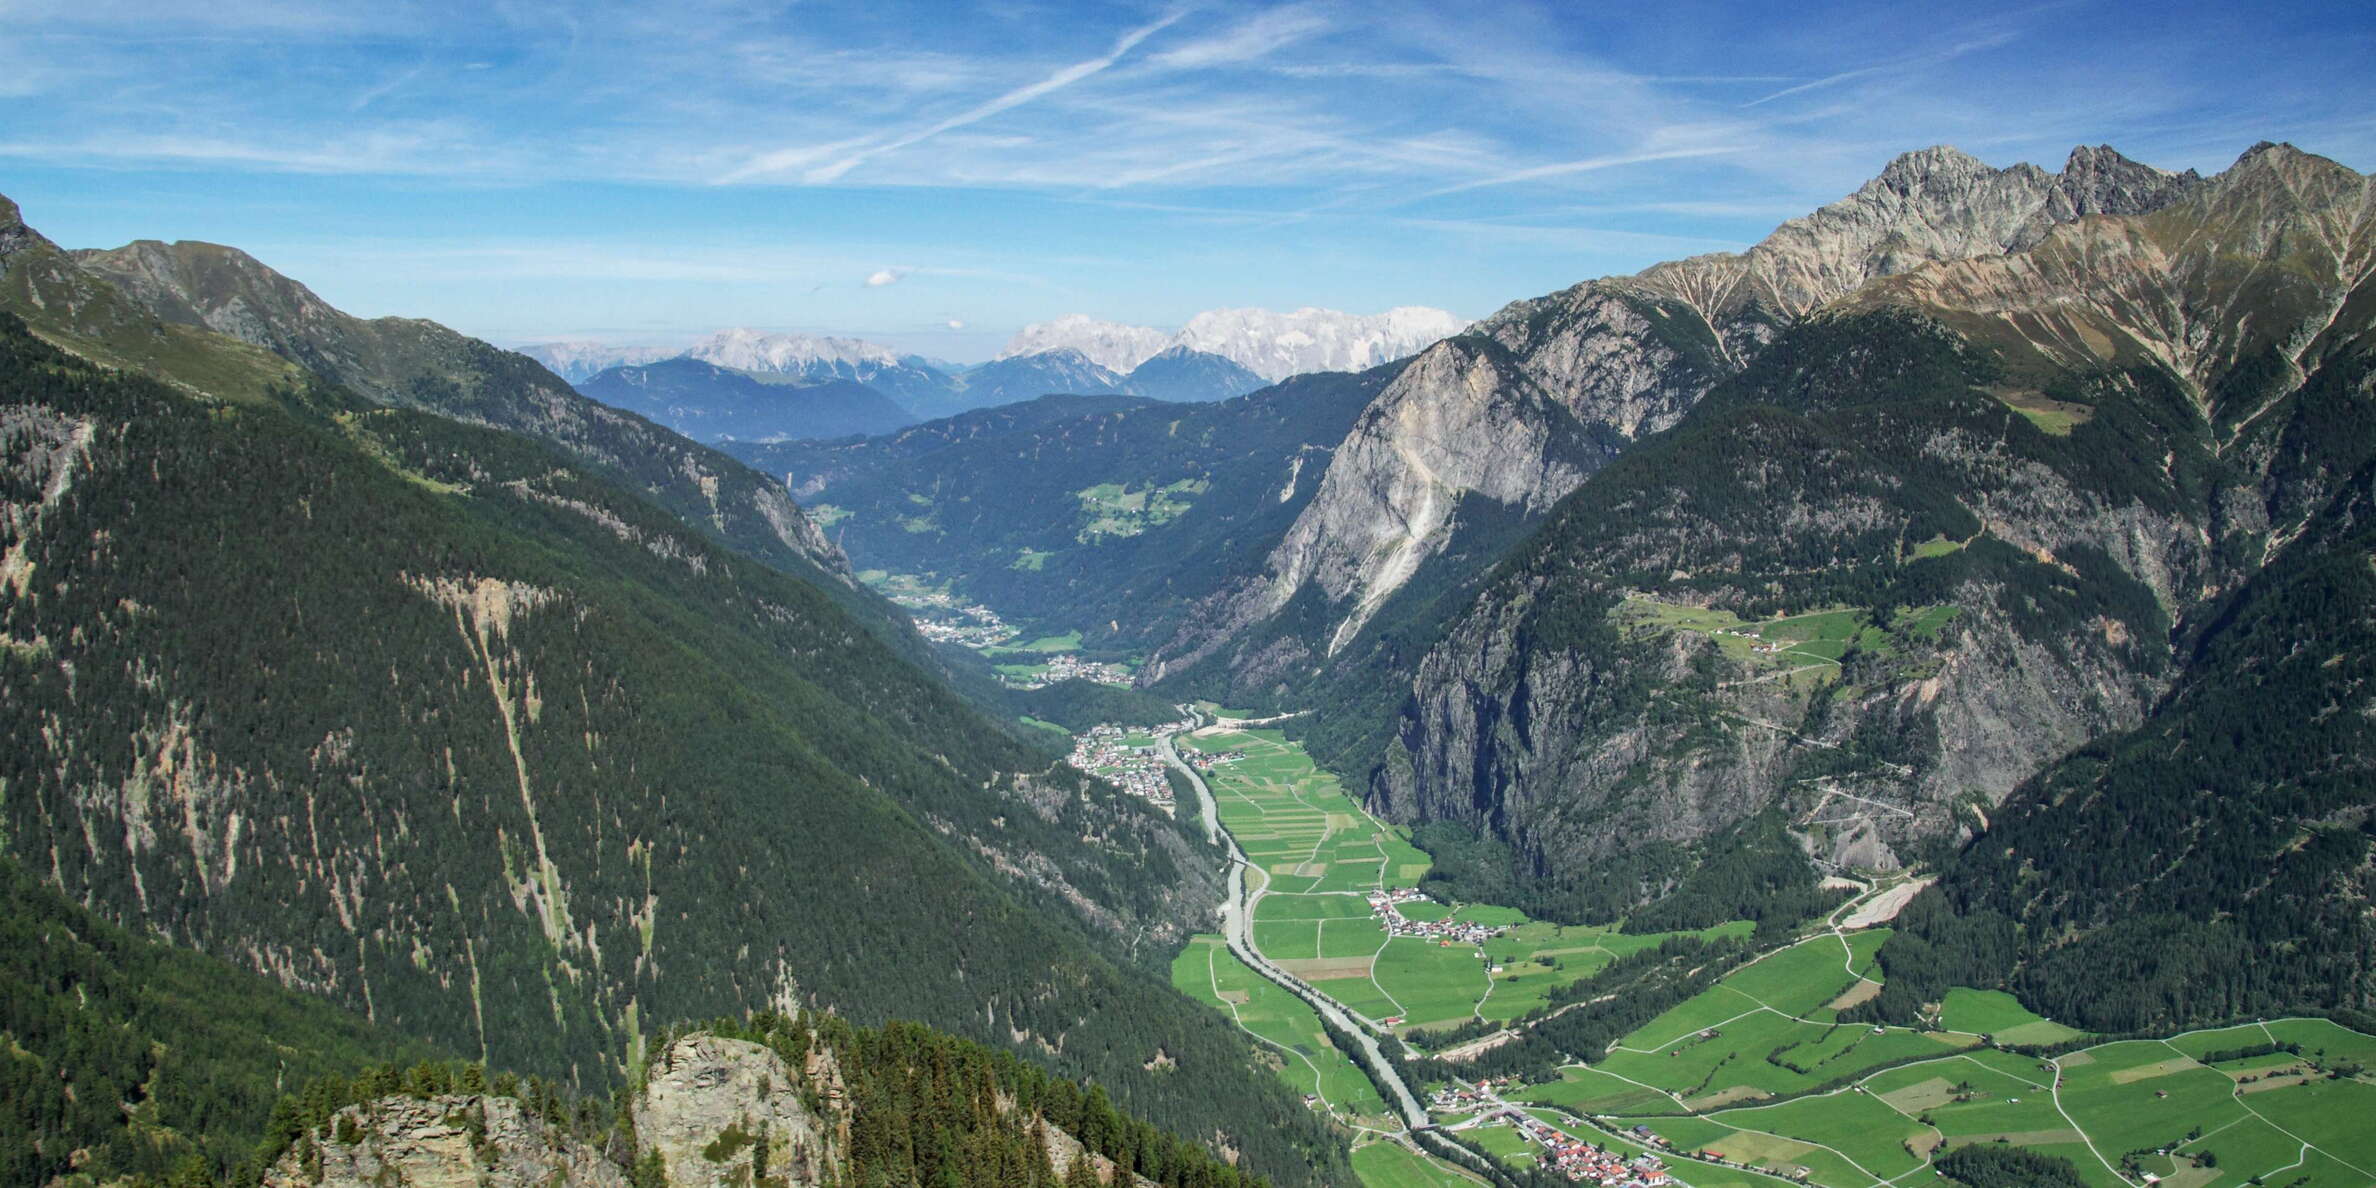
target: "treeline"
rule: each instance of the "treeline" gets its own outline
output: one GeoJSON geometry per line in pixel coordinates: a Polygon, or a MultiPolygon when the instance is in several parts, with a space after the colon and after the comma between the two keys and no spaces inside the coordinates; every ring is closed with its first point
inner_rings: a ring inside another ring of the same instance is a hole
{"type": "Polygon", "coordinates": [[[1151,726],[1179,720],[1182,716],[1169,699],[1138,691],[1075,678],[1028,690],[1013,690],[1008,695],[1018,712],[1080,732],[1105,723],[1129,726],[1151,726]]]}
{"type": "Polygon", "coordinates": [[[344,1075],[377,1062],[434,1059],[443,1054],[428,1044],[383,1030],[329,1004],[195,952],[117,927],[67,900],[11,859],[0,855],[0,1037],[0,1183],[36,1185],[79,1174],[94,1182],[203,1184],[237,1176],[274,1111],[279,1085],[344,1075]]]}
{"type": "Polygon", "coordinates": [[[1970,1188],[2085,1188],[2087,1182],[2073,1163],[2066,1159],[2000,1143],[1972,1143],[1953,1149],[1935,1160],[1933,1166],[1947,1177],[1970,1188]]]}
{"type": "MultiPolygon", "coordinates": [[[[1171,1188],[1268,1188],[1268,1180],[1238,1170],[1195,1143],[1184,1141],[1118,1109],[1102,1087],[1050,1075],[1034,1063],[917,1024],[894,1022],[878,1028],[856,1027],[834,1014],[763,1012],[741,1021],[720,1020],[700,1030],[759,1043],[777,1052],[797,1074],[812,1050],[831,1051],[846,1087],[851,1129],[845,1183],[856,1185],[993,1185],[1002,1188],[1050,1188],[1098,1183],[1084,1158],[1060,1180],[1049,1163],[1044,1127],[1058,1128],[1123,1171],[1171,1188]]],[[[656,1057],[670,1042],[666,1035],[652,1048],[656,1057]]]]}
{"type": "Polygon", "coordinates": [[[1622,920],[1622,931],[1635,935],[1698,930],[1735,920],[1753,920],[1759,941],[1776,942],[1801,923],[1835,908],[1845,893],[1822,888],[1803,851],[1790,839],[1780,812],[1769,810],[1694,845],[1650,842],[1581,869],[1542,869],[1508,844],[1453,821],[1429,822],[1414,828],[1412,840],[1433,862],[1420,888],[1447,902],[1484,902],[1514,906],[1537,918],[1565,924],[1586,924],[1622,920]]]}
{"type": "Polygon", "coordinates": [[[1756,950],[1747,940],[1677,935],[1657,945],[1616,959],[1592,976],[1553,990],[1546,1004],[1513,1023],[1520,1036],[1458,1063],[1435,1060],[1416,1065],[1415,1074],[1423,1080],[1454,1074],[1469,1079],[1515,1074],[1529,1081],[1556,1079],[1558,1066],[1572,1060],[1594,1065],[1605,1059],[1611,1044],[1713,984],[1756,950]]]}

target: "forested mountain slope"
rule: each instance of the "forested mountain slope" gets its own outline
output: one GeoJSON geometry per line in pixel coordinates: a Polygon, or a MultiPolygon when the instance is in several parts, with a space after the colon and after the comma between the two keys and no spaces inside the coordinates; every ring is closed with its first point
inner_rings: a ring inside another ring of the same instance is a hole
{"type": "MultiPolygon", "coordinates": [[[[840,557],[782,491],[732,461],[643,419],[588,399],[532,360],[419,318],[356,319],[330,306],[311,291],[235,248],[205,243],[143,240],[115,249],[74,252],[73,260],[170,325],[209,329],[272,352],[381,404],[425,410],[550,441],[583,462],[605,468],[691,524],[750,555],[793,572],[845,573],[840,557]]],[[[49,325],[42,308],[10,306],[38,327],[49,325]]]]}
{"type": "Polygon", "coordinates": [[[76,1171],[96,1184],[141,1175],[159,1183],[200,1168],[210,1177],[251,1157],[279,1094],[319,1077],[351,1076],[370,1065],[444,1058],[444,1048],[377,1027],[329,1003],[212,958],[109,923],[63,897],[13,860],[0,855],[0,1031],[10,1042],[0,1061],[0,1180],[21,1185],[47,1184],[76,1171]]]}
{"type": "Polygon", "coordinates": [[[1133,645],[1168,632],[1176,618],[1204,601],[1218,581],[1248,565],[1310,499],[1318,471],[1356,413],[1391,378],[1392,365],[1362,374],[1309,374],[1233,400],[1185,406],[1126,396],[1058,396],[968,413],[880,437],[847,442],[732,445],[730,451],[786,482],[862,566],[960,579],[963,591],[1013,615],[1081,629],[1093,644],[1133,645]]]}
{"type": "Polygon", "coordinates": [[[1035,1186],[1082,1183],[1076,1163],[1110,1183],[1222,1188],[1265,1181],[1117,1107],[1103,1090],[1051,1076],[1030,1061],[909,1022],[865,1029],[833,1015],[775,1013],[662,1029],[619,1093],[578,1095],[543,1079],[480,1066],[208,956],[100,920],[3,856],[0,860],[0,1029],[10,1040],[0,1064],[0,1172],[10,1184],[88,1185],[439,1184],[615,1186],[658,1184],[946,1182],[1035,1186]]]}
{"type": "Polygon", "coordinates": [[[208,396],[186,377],[238,373],[255,361],[242,343],[158,324],[86,273],[74,281],[80,311],[119,310],[111,335],[172,346],[180,386],[99,371],[42,343],[12,318],[0,334],[7,514],[1,597],[7,848],[31,869],[98,909],[345,1004],[395,1031],[442,1038],[510,1066],[601,1085],[647,1023],[808,996],[863,1020],[903,1015],[1025,1050],[1182,1129],[1226,1139],[1287,1179],[1317,1155],[1318,1133],[1233,1034],[1136,964],[1202,921],[1216,893],[1211,856],[1166,817],[1050,769],[880,642],[818,586],[732,552],[544,443],[417,410],[380,407],[313,379],[208,396]]]}
{"type": "MultiPolygon", "coordinates": [[[[1493,575],[1416,667],[1400,720],[1372,766],[1372,800],[1402,819],[1455,821],[1505,845],[1515,874],[1548,912],[1608,913],[1671,888],[1715,842],[1788,823],[1830,858],[1870,864],[1989,823],[2011,804],[1952,883],[1967,904],[2022,914],[2040,969],[2110,956],[2132,912],[2231,920],[2268,994],[2172,991],[2160,1007],[2054,1004],[2079,1020],[2182,1020],[2283,1000],[2324,975],[2347,997],[2365,970],[2310,956],[2360,933],[2328,926],[2365,892],[2354,832],[2371,805],[2352,747],[2364,600],[2329,567],[2349,553],[2369,461],[2376,206],[2361,175],[2283,146],[2263,146],[2158,212],[2059,225],[2023,254],[1932,266],[1875,284],[1789,330],[1682,420],[1588,480],[1493,575]],[[2244,729],[2253,688],[2271,719],[2228,741],[2177,739],[2244,729]],[[2072,933],[2103,926],[2107,939],[2050,960],[2072,933]],[[2321,667],[2284,661],[2309,646],[2321,667]]],[[[1338,737],[1349,759],[1370,743],[1338,737]]]]}
{"type": "Polygon", "coordinates": [[[730,439],[752,441],[822,439],[889,432],[916,421],[916,417],[870,386],[848,379],[770,381],[695,359],[682,358],[610,368],[578,383],[578,392],[614,407],[634,411],[691,438],[712,443],[730,439]]]}

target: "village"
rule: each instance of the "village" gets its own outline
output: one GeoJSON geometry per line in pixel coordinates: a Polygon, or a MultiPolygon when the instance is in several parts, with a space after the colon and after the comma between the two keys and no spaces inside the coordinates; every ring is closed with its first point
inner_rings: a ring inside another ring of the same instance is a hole
{"type": "Polygon", "coordinates": [[[1537,1158],[1542,1166],[1563,1174],[1572,1182],[1596,1184],[1608,1188],[1663,1188],[1672,1181],[1660,1158],[1647,1152],[1629,1160],[1621,1153],[1566,1133],[1524,1112],[1512,1109],[1507,1112],[1522,1135],[1544,1148],[1537,1158]]]}
{"type": "Polygon", "coordinates": [[[1437,920],[1413,920],[1401,914],[1400,905],[1413,902],[1433,902],[1430,897],[1414,888],[1398,888],[1368,892],[1366,897],[1374,918],[1379,919],[1389,937],[1410,937],[1435,940],[1442,945],[1464,944],[1478,945],[1508,930],[1502,926],[1491,926],[1449,918],[1437,920]]]}
{"type": "Polygon", "coordinates": [[[1050,654],[1043,671],[1025,675],[1003,675],[1002,680],[1009,688],[1034,689],[1074,679],[1120,687],[1129,687],[1133,678],[1125,666],[1117,663],[1085,660],[1070,651],[1050,654]]]}
{"type": "Polygon", "coordinates": [[[1648,1151],[1630,1158],[1622,1152],[1568,1133],[1518,1107],[1501,1101],[1490,1079],[1472,1088],[1456,1084],[1436,1091],[1431,1100],[1433,1110],[1458,1112],[1483,1107],[1485,1111],[1451,1129],[1458,1131],[1506,1123],[1539,1150],[1535,1157],[1539,1166],[1563,1175],[1570,1182],[1597,1185],[1601,1188],[1664,1188],[1674,1182],[1663,1161],[1648,1151]]]}
{"type": "Polygon", "coordinates": [[[1164,764],[1153,745],[1154,738],[1177,731],[1184,724],[1174,723],[1149,731],[1128,731],[1112,724],[1101,724],[1077,736],[1067,763],[1079,770],[1106,778],[1128,792],[1170,810],[1175,802],[1164,764]]]}
{"type": "Polygon", "coordinates": [[[878,588],[911,615],[919,634],[931,642],[956,644],[977,649],[992,647],[1011,640],[1017,632],[989,607],[967,602],[945,591],[922,588],[908,578],[895,583],[886,583],[878,588]]]}
{"type": "Polygon", "coordinates": [[[1046,643],[1017,647],[1018,630],[988,606],[967,601],[944,590],[930,588],[905,575],[892,575],[874,586],[910,614],[919,634],[935,644],[955,644],[986,653],[995,661],[1012,660],[1019,653],[1045,657],[1044,662],[1025,666],[1031,671],[1000,670],[1001,683],[1011,689],[1032,690],[1074,679],[1127,688],[1134,679],[1127,665],[1085,659],[1071,651],[1042,651],[1046,643]]]}

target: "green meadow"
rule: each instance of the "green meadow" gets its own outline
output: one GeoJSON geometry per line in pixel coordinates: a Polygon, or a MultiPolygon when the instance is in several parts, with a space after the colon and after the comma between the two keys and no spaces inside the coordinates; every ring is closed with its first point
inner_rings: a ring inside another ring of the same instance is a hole
{"type": "MultiPolygon", "coordinates": [[[[1210,752],[1242,751],[1243,757],[1207,774],[1224,824],[1245,851],[1254,870],[1253,942],[1265,955],[1368,1019],[1402,1018],[1395,1030],[1421,1044],[1427,1033],[1479,1019],[1510,1021],[1544,1005],[1552,991],[1590,976],[1616,958],[1660,943],[1666,935],[1627,936],[1613,926],[1570,927],[1531,920],[1519,910],[1491,905],[1449,905],[1417,900],[1400,908],[1412,920],[1454,918],[1510,930],[1480,946],[1413,937],[1389,938],[1362,896],[1369,891],[1417,885],[1430,862],[1400,831],[1367,815],[1338,783],[1277,730],[1254,728],[1201,733],[1181,739],[1183,746],[1210,752]]],[[[1709,935],[1747,931],[1744,922],[1709,931],[1709,935]]]]}
{"type": "MultiPolygon", "coordinates": [[[[1763,1188],[1796,1180],[1832,1188],[1932,1183],[1934,1156],[1970,1142],[2008,1143],[2070,1160],[2092,1188],[2132,1188],[2149,1172],[2170,1188],[2260,1184],[2289,1188],[2376,1185],[2376,1080],[2351,1070],[2376,1066],[2376,1039],[2321,1020],[2286,1020],[2156,1040],[2101,1043],[2050,1062],[1990,1045],[2045,1046],[2082,1038],[2001,992],[1954,988],[1939,1005],[1935,1028],[1843,1023],[1839,1014],[1880,988],[1875,954],[1891,933],[1879,927],[1847,934],[1824,932],[1764,954],[1622,1038],[1602,1059],[1512,1095],[1542,1108],[1596,1117],[1619,1131],[1642,1124],[1682,1152],[1705,1152],[1745,1168],[1677,1157],[1676,1180],[1693,1188],[1763,1188]],[[2241,1055],[2258,1044],[2301,1048],[2241,1055]]],[[[1209,774],[1222,818],[1252,864],[1253,940],[1266,955],[1367,1019],[1403,1018],[1397,1030],[1421,1045],[1427,1031],[1478,1019],[1509,1022],[1546,1003],[1553,992],[1665,938],[1532,920],[1510,908],[1413,902],[1400,909],[1414,921],[1457,917],[1510,929],[1480,945],[1386,936],[1362,894],[1417,884],[1428,864],[1402,833],[1375,820],[1276,730],[1243,728],[1182,739],[1184,746],[1245,754],[1209,774]]],[[[1280,1075],[1343,1116],[1379,1118],[1385,1108],[1360,1070],[1330,1047],[1310,1009],[1236,962],[1214,937],[1195,940],[1173,968],[1176,985],[1231,1014],[1281,1056],[1280,1075]]],[[[1848,645],[1887,646],[1861,612],[1829,611],[1746,625],[1694,608],[1627,605],[1638,625],[1720,632],[1719,640],[1784,646],[1766,657],[1782,664],[1836,658],[1848,645]]],[[[1383,1141],[1356,1151],[1356,1166],[1368,1188],[1467,1182],[1459,1171],[1383,1141]]],[[[1532,1162],[1532,1147],[1509,1125],[1483,1125],[1460,1133],[1515,1164],[1532,1162]]],[[[1895,632],[1935,632],[1955,611],[1939,606],[1903,612],[1895,632]]],[[[1708,933],[1746,935],[1741,922],[1708,933]]]]}
{"type": "Polygon", "coordinates": [[[1389,1110],[1366,1074],[1331,1043],[1317,1015],[1305,1003],[1240,962],[1215,934],[1195,936],[1172,964],[1173,986],[1227,1015],[1259,1040],[1261,1049],[1274,1058],[1277,1075],[1299,1093],[1316,1094],[1325,1107],[1344,1120],[1389,1125],[1389,1110]]]}

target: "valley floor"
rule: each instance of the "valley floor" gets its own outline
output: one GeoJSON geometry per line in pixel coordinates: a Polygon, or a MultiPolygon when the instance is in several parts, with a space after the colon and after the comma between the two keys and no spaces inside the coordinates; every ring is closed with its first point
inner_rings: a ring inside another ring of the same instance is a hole
{"type": "MultiPolygon", "coordinates": [[[[1595,1064],[1570,1064],[1549,1084],[1443,1082],[1410,1089],[1430,1097],[1429,1123],[1521,1167],[1561,1155],[1585,1183],[1646,1153],[1660,1157],[1667,1183],[1712,1188],[1808,1183],[1841,1188],[1934,1181],[1933,1158],[1963,1144],[2002,1142],[2069,1159],[2092,1188],[2162,1182],[2192,1188],[2257,1182],[2294,1188],[2376,1184],[2376,1084],[2357,1070],[2376,1062],[2376,1040],[2322,1020],[2282,1020],[2155,1040],[2112,1041],[2049,1058],[2020,1052],[2083,1041],[2080,1032],[2034,1015],[2005,993],[1955,989],[1923,1029],[1841,1023],[1839,1013],[1877,992],[1889,904],[1902,904],[1909,883],[1899,875],[1869,883],[1802,938],[1762,954],[1620,1040],[1595,1064]]],[[[1414,891],[1429,864],[1403,832],[1369,815],[1280,732],[1216,717],[1171,741],[1184,751],[1230,757],[1206,771],[1213,819],[1241,848],[1246,939],[1260,971],[1214,934],[1196,938],[1174,963],[1175,985],[1227,1014],[1274,1055],[1278,1075],[1357,1134],[1356,1168],[1370,1187],[1477,1182],[1474,1176],[1419,1148],[1362,1064],[1333,1043],[1306,991],[1405,1054],[1468,1054],[1497,1042],[1499,1029],[1446,1046],[1430,1038],[1465,1023],[1467,1035],[1521,1018],[1612,961],[1666,939],[1531,920],[1512,908],[1434,903],[1414,891]]],[[[1745,936],[1745,922],[1702,934],[1745,936]]]]}

